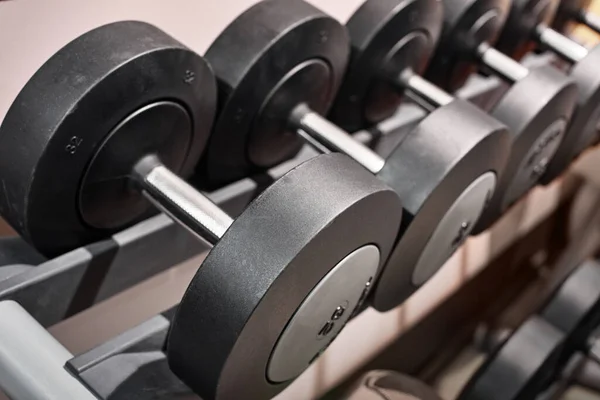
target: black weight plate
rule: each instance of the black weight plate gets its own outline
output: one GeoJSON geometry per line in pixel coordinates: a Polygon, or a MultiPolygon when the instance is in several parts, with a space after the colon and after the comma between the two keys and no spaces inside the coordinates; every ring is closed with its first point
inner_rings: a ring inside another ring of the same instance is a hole
{"type": "Polygon", "coordinates": [[[317,156],[291,171],[268,188],[242,213],[212,250],[194,277],[178,309],[169,335],[168,356],[172,370],[203,398],[242,399],[264,399],[272,397],[290,382],[272,383],[266,377],[267,364],[278,338],[304,299],[320,280],[341,260],[356,249],[368,244],[376,245],[381,252],[380,267],[384,264],[395,241],[401,215],[401,206],[397,195],[358,164],[340,153],[317,156]]]}
{"type": "MultiPolygon", "coordinates": [[[[40,251],[52,256],[100,239],[124,226],[107,229],[94,229],[84,222],[79,209],[79,190],[85,171],[100,145],[116,126],[144,106],[167,99],[185,108],[194,130],[189,134],[186,160],[174,160],[183,176],[191,173],[204,148],[211,126],[216,105],[216,86],[211,71],[202,58],[153,26],[139,22],[119,22],[101,27],[84,34],[61,49],[40,68],[22,90],[10,108],[0,128],[0,180],[2,184],[0,211],[15,229],[40,251]]],[[[144,215],[135,215],[127,223],[134,223],[144,215]]]]}
{"type": "Polygon", "coordinates": [[[447,90],[453,92],[464,85],[468,77],[478,69],[478,64],[475,54],[476,47],[484,42],[493,45],[500,34],[510,9],[510,0],[443,0],[444,8],[444,24],[436,52],[425,75],[429,80],[447,90]]]}
{"type": "Polygon", "coordinates": [[[550,183],[567,169],[570,163],[589,146],[595,143],[599,136],[600,112],[600,75],[597,68],[600,64],[600,46],[595,46],[586,57],[572,67],[569,76],[578,84],[578,96],[577,105],[564,140],[542,179],[542,183],[550,183]]]}
{"type": "Polygon", "coordinates": [[[259,3],[246,11],[227,27],[211,46],[206,54],[206,58],[213,68],[220,87],[219,115],[205,156],[199,170],[199,184],[208,187],[218,186],[261,171],[294,156],[301,149],[302,142],[295,131],[289,129],[288,120],[293,107],[305,101],[315,111],[322,114],[327,112],[342,80],[349,54],[348,34],[340,23],[302,0],[268,0],[259,3]],[[296,76],[300,83],[293,82],[293,90],[277,91],[284,81],[292,82],[291,74],[302,64],[311,61],[319,61],[311,66],[310,70],[302,69],[306,76],[296,76]],[[254,160],[250,152],[256,139],[264,149],[259,155],[266,155],[266,159],[254,160]]]}
{"type": "Polygon", "coordinates": [[[546,26],[550,24],[556,15],[558,4],[558,0],[513,0],[510,12],[502,32],[495,46],[500,51],[508,55],[516,60],[520,60],[531,51],[537,47],[535,36],[535,30],[540,24],[546,26]]]}
{"type": "Polygon", "coordinates": [[[562,333],[539,317],[532,317],[517,329],[498,349],[488,356],[485,363],[480,367],[464,388],[458,398],[460,400],[532,400],[551,384],[556,375],[563,366],[560,362],[560,354],[562,353],[564,337],[562,333]]]}
{"type": "Polygon", "coordinates": [[[548,66],[531,70],[528,76],[513,85],[494,108],[491,115],[507,126],[513,137],[513,143],[510,157],[495,194],[474,232],[478,233],[486,229],[494,222],[511,206],[536,185],[545,171],[549,162],[555,154],[563,138],[575,105],[577,93],[576,85],[569,79],[557,70],[548,66]]]}
{"type": "MultiPolygon", "coordinates": [[[[387,159],[385,168],[377,175],[398,193],[404,205],[404,214],[400,239],[373,293],[372,302],[376,310],[387,311],[400,304],[423,284],[421,258],[427,256],[424,252],[447,213],[470,185],[487,172],[501,174],[510,151],[510,136],[506,128],[470,103],[460,100],[456,100],[448,105],[437,109],[430,114],[398,145],[387,159]]],[[[436,254],[436,261],[427,263],[425,277],[429,278],[446,260],[468,235],[468,231],[477,223],[476,216],[468,225],[463,234],[449,253],[441,249],[449,242],[443,239],[431,254],[436,254]]],[[[454,232],[458,235],[461,228],[459,223],[454,232]]]]}
{"type": "Polygon", "coordinates": [[[435,47],[441,30],[442,8],[439,0],[367,0],[353,15],[347,24],[352,44],[351,62],[329,117],[334,123],[351,132],[370,126],[392,115],[396,111],[403,94],[389,82],[394,79],[404,70],[411,69],[417,73],[422,73],[428,62],[435,47]],[[416,35],[410,48],[406,45],[406,49],[400,57],[392,57],[397,46],[412,35],[416,35]]]}
{"type": "Polygon", "coordinates": [[[573,25],[577,23],[576,19],[580,12],[588,10],[593,0],[561,0],[556,17],[553,23],[553,27],[560,32],[564,32],[566,33],[572,29],[573,25]]]}
{"type": "Polygon", "coordinates": [[[566,351],[565,358],[570,357],[574,351],[585,350],[591,335],[598,327],[600,323],[600,265],[595,261],[591,260],[585,262],[579,267],[566,279],[552,296],[549,302],[543,308],[539,314],[547,321],[566,335],[566,351]]]}

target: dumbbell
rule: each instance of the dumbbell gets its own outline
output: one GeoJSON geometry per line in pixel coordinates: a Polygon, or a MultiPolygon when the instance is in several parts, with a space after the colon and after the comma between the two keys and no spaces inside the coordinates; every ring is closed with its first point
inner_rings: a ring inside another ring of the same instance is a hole
{"type": "MultiPolygon", "coordinates": [[[[468,236],[494,190],[497,176],[502,170],[510,144],[505,127],[472,105],[455,99],[414,75],[407,79],[412,88],[420,94],[419,87],[433,100],[439,99],[444,105],[432,113],[384,159],[321,116],[328,108],[343,76],[349,48],[346,30],[334,19],[323,15],[313,22],[305,14],[314,7],[299,0],[297,9],[291,9],[286,2],[265,1],[233,22],[211,46],[206,55],[223,90],[221,116],[217,122],[204,160],[202,176],[219,181],[229,174],[243,175],[281,162],[297,152],[304,139],[323,151],[340,151],[350,156],[394,189],[403,201],[404,215],[399,241],[372,296],[372,305],[379,310],[388,310],[400,304],[433,275],[468,236]],[[269,26],[268,35],[261,30],[256,33],[256,26],[269,26]],[[277,15],[277,24],[270,22],[277,15]]],[[[366,2],[362,9],[376,8],[380,14],[373,15],[364,27],[377,31],[386,15],[394,20],[385,27],[388,32],[394,30],[407,13],[397,1],[376,1],[366,2]]],[[[435,43],[436,29],[434,22],[441,14],[438,6],[429,13],[418,14],[420,23],[427,24],[433,29],[431,40],[419,45],[424,53],[435,43]]],[[[363,71],[373,77],[382,71],[383,59],[363,71]]],[[[397,42],[395,35],[385,51],[391,51],[397,42]]],[[[374,43],[367,46],[374,49],[381,44],[374,43]]],[[[411,46],[409,53],[419,49],[411,46]]]]}
{"type": "Polygon", "coordinates": [[[558,288],[536,316],[530,318],[513,332],[503,329],[479,330],[476,342],[480,350],[491,354],[465,387],[459,399],[464,400],[486,399],[491,400],[500,400],[535,399],[537,395],[549,396],[554,394],[566,381],[571,382],[576,378],[587,387],[591,387],[600,368],[595,361],[592,333],[597,329],[600,322],[600,265],[594,261],[587,261],[576,269],[558,288]],[[555,378],[559,384],[553,385],[555,378]]]}
{"type": "Polygon", "coordinates": [[[544,394],[543,399],[556,398],[557,394],[564,392],[568,387],[574,384],[600,393],[600,343],[598,339],[598,329],[600,325],[600,264],[594,260],[588,260],[572,272],[553,294],[539,314],[548,322],[566,335],[565,345],[561,363],[566,365],[560,380],[544,394]]]}
{"type": "Polygon", "coordinates": [[[561,363],[565,338],[564,334],[540,317],[534,315],[512,332],[504,329],[496,329],[488,331],[480,330],[475,342],[475,348],[482,354],[487,354],[486,359],[469,380],[458,396],[456,400],[532,400],[549,388],[558,376],[562,367],[561,363]]]}
{"type": "Polygon", "coordinates": [[[564,359],[568,358],[576,351],[584,353],[597,362],[600,362],[600,346],[594,333],[600,326],[600,264],[593,259],[585,262],[572,272],[569,276],[559,287],[539,313],[545,320],[567,335],[566,352],[564,359]]]}
{"type": "Polygon", "coordinates": [[[568,25],[573,22],[580,23],[585,25],[596,32],[600,34],[600,18],[595,14],[589,11],[588,10],[591,4],[591,0],[562,0],[559,5],[557,17],[554,22],[553,26],[559,31],[563,32],[567,30],[568,25]]]}
{"type": "Polygon", "coordinates": [[[477,233],[489,226],[507,209],[537,184],[558,148],[576,103],[577,89],[575,83],[557,70],[549,66],[532,69],[527,68],[491,47],[499,35],[509,11],[510,2],[506,0],[444,0],[444,26],[438,48],[425,76],[445,89],[455,90],[462,86],[468,76],[479,68],[489,70],[502,78],[512,86],[493,108],[490,114],[506,125],[512,134],[513,142],[509,161],[488,210],[473,232],[477,233]]]}
{"type": "Polygon", "coordinates": [[[551,50],[573,65],[569,74],[577,84],[579,90],[577,106],[564,139],[555,156],[549,164],[545,174],[541,179],[542,183],[549,183],[558,177],[579,154],[598,139],[598,126],[600,119],[600,77],[596,71],[600,62],[600,46],[596,46],[591,51],[549,27],[550,23],[554,17],[559,1],[523,0],[514,0],[504,29],[496,45],[499,50],[512,57],[518,59],[539,44],[542,48],[551,50]]]}
{"type": "MultiPolygon", "coordinates": [[[[29,80],[10,107],[0,127],[0,212],[21,235],[46,254],[55,254],[107,236],[143,218],[151,203],[213,246],[189,286],[172,321],[166,351],[172,371],[203,398],[232,398],[263,399],[274,395],[299,374],[329,345],[364,299],[393,246],[399,227],[402,210],[398,195],[355,162],[340,154],[321,155],[299,165],[267,188],[234,220],[182,179],[190,173],[206,144],[216,106],[216,84],[208,64],[198,55],[152,25],[140,22],[117,22],[88,31],[59,50],[29,80]]],[[[278,0],[292,11],[298,4],[292,0],[278,0]]],[[[305,18],[319,20],[320,14],[308,14],[305,18]]]]}

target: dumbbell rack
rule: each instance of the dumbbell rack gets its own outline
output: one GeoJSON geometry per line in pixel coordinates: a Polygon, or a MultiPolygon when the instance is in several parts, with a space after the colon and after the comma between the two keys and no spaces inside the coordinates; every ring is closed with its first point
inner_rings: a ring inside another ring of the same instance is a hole
{"type": "MultiPolygon", "coordinates": [[[[0,290],[0,300],[15,300],[43,326],[47,328],[207,250],[208,246],[201,244],[189,233],[162,214],[151,218],[106,240],[86,246],[35,266],[23,264],[24,260],[37,259],[22,241],[13,238],[0,240],[0,290]]],[[[190,392],[169,370],[163,350],[173,308],[154,317],[85,353],[77,355],[67,362],[66,368],[88,385],[90,389],[103,399],[148,399],[163,395],[185,394],[190,392]]],[[[273,169],[265,176],[258,180],[245,179],[210,193],[209,197],[232,216],[238,215],[254,196],[264,189],[262,182],[269,183],[303,161],[316,154],[312,149],[306,147],[297,158],[273,169]]],[[[425,114],[417,106],[404,105],[395,116],[370,130],[356,133],[358,139],[373,146],[382,156],[386,156],[386,150],[403,138],[425,114]]],[[[488,110],[503,92],[504,86],[496,79],[476,78],[459,93],[460,97],[467,98],[488,110]]],[[[543,56],[534,63],[548,63],[548,58],[543,56]]]]}

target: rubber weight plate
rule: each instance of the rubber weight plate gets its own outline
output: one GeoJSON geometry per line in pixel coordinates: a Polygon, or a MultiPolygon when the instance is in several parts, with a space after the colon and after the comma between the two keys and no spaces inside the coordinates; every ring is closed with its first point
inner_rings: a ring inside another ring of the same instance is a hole
{"type": "Polygon", "coordinates": [[[512,0],[512,5],[504,28],[495,46],[500,51],[508,55],[513,59],[520,60],[526,55],[537,47],[536,41],[534,37],[537,26],[541,24],[545,26],[550,25],[556,14],[559,2],[556,0],[512,0]]]}
{"type": "Polygon", "coordinates": [[[478,220],[495,189],[497,180],[496,172],[503,169],[508,156],[509,136],[504,126],[483,113],[470,103],[460,100],[455,101],[432,112],[398,145],[386,160],[386,164],[378,176],[398,193],[404,206],[404,214],[399,241],[373,294],[373,306],[379,310],[388,310],[402,303],[435,273],[464,241],[478,220]]]}
{"type": "Polygon", "coordinates": [[[172,370],[204,398],[243,399],[269,399],[282,389],[326,348],[365,296],[373,275],[364,278],[359,290],[339,289],[347,297],[337,298],[338,290],[325,290],[315,302],[328,304],[333,295],[335,305],[324,314],[317,312],[303,316],[304,321],[297,321],[296,317],[315,305],[314,292],[325,285],[324,278],[347,257],[366,246],[376,248],[379,254],[375,272],[385,264],[395,239],[401,214],[401,208],[397,195],[361,166],[341,154],[330,154],[316,157],[294,169],[264,191],[235,221],[198,270],[183,298],[173,322],[168,342],[168,358],[172,370]],[[307,332],[289,347],[287,336],[295,334],[286,330],[295,326],[303,327],[307,332]],[[274,365],[274,359],[285,359],[287,363],[274,365]]]}
{"type": "Polygon", "coordinates": [[[486,361],[469,381],[458,397],[461,400],[528,400],[535,399],[553,380],[562,367],[559,361],[563,346],[564,337],[562,333],[539,317],[532,317],[517,329],[496,351],[489,355],[486,361]]]}
{"type": "Polygon", "coordinates": [[[480,43],[486,43],[493,45],[496,41],[504,25],[510,9],[510,0],[443,0],[444,8],[444,21],[443,28],[435,54],[429,65],[425,77],[435,84],[451,92],[455,91],[464,85],[467,80],[479,67],[474,55],[475,50],[480,43]]]}
{"type": "Polygon", "coordinates": [[[536,185],[545,172],[549,163],[556,153],[564,137],[577,93],[575,85],[552,67],[541,67],[530,71],[529,75],[513,85],[492,110],[491,115],[506,125],[513,136],[512,152],[494,196],[475,230],[477,233],[486,229],[494,222],[509,208],[536,185]],[[531,101],[532,92],[536,94],[535,101],[531,101]]]}
{"type": "Polygon", "coordinates": [[[349,53],[348,38],[345,29],[336,21],[302,0],[267,0],[250,8],[229,25],[210,47],[206,56],[218,79],[222,94],[220,112],[200,173],[202,183],[210,187],[232,181],[264,170],[294,156],[301,149],[302,141],[288,123],[292,109],[297,105],[304,102],[320,115],[327,112],[342,80],[349,53]],[[298,90],[289,90],[290,82],[295,85],[299,82],[298,90]]]}
{"type": "Polygon", "coordinates": [[[135,153],[156,151],[168,167],[185,176],[191,173],[204,148],[210,130],[216,103],[216,86],[210,70],[202,58],[153,26],[139,22],[121,22],[103,26],[84,34],[61,49],[38,70],[16,98],[0,127],[0,178],[3,194],[0,198],[0,212],[19,233],[39,250],[50,257],[100,239],[140,220],[147,215],[148,203],[128,187],[129,180],[118,167],[85,187],[99,192],[110,190],[109,203],[95,203],[83,212],[81,205],[86,195],[82,190],[82,182],[97,148],[124,123],[126,136],[139,137],[141,128],[145,141],[120,150],[125,154],[124,160],[134,158],[135,153]],[[116,218],[107,226],[101,225],[100,214],[116,218]],[[119,216],[112,215],[116,208],[123,213],[119,216]]]}
{"type": "Polygon", "coordinates": [[[558,12],[552,26],[560,32],[567,32],[573,29],[576,22],[577,15],[582,11],[588,10],[591,6],[592,0],[562,0],[559,5],[558,12]]]}
{"type": "Polygon", "coordinates": [[[353,15],[346,24],[352,43],[352,53],[351,62],[329,117],[334,123],[351,132],[368,127],[394,114],[403,97],[403,93],[389,82],[404,70],[411,69],[416,73],[422,73],[427,65],[437,42],[441,30],[442,10],[440,2],[436,0],[408,1],[390,0],[367,0],[353,15]]]}
{"type": "Polygon", "coordinates": [[[578,84],[578,95],[577,106],[571,120],[564,140],[542,179],[542,183],[550,183],[566,170],[571,162],[587,148],[597,142],[599,136],[600,118],[600,76],[597,72],[600,64],[600,46],[595,46],[586,57],[572,67],[569,76],[578,84]]]}
{"type": "Polygon", "coordinates": [[[567,338],[567,342],[565,358],[570,357],[574,351],[584,350],[592,333],[596,330],[600,322],[600,265],[595,261],[590,261],[585,262],[571,274],[553,295],[548,303],[542,310],[540,314],[544,319],[564,333],[567,338]]]}

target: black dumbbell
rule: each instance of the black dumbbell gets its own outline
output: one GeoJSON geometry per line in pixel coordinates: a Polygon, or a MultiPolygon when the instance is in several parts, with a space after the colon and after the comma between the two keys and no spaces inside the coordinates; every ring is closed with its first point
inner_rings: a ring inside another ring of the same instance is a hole
{"type": "Polygon", "coordinates": [[[463,400],[485,399],[494,400],[536,399],[537,394],[549,399],[565,387],[565,383],[572,383],[576,378],[587,387],[591,386],[600,367],[595,365],[597,348],[594,334],[600,323],[600,265],[594,261],[588,261],[576,269],[558,288],[552,295],[549,302],[542,307],[538,315],[530,318],[514,332],[504,329],[479,330],[476,344],[481,350],[491,355],[466,386],[459,398],[463,400]]]}
{"type": "Polygon", "coordinates": [[[570,75],[577,84],[579,90],[577,106],[564,139],[555,156],[549,164],[545,174],[541,179],[541,183],[549,183],[558,177],[579,154],[598,139],[598,126],[600,119],[600,75],[597,70],[600,63],[600,45],[590,50],[554,30],[548,26],[554,17],[559,1],[527,0],[514,0],[504,29],[497,44],[497,49],[517,60],[538,44],[544,49],[549,49],[573,65],[570,75]]]}
{"type": "Polygon", "coordinates": [[[588,10],[591,4],[592,0],[561,0],[559,5],[557,17],[554,22],[553,26],[558,30],[562,32],[566,32],[570,23],[574,22],[583,24],[598,33],[600,33],[600,17],[588,10]]]}
{"type": "Polygon", "coordinates": [[[600,361],[600,344],[596,343],[595,331],[600,327],[600,263],[591,260],[585,262],[575,270],[570,275],[560,286],[552,296],[550,300],[542,309],[539,314],[548,322],[567,335],[566,353],[564,357],[565,361],[576,351],[587,353],[594,359],[600,361]]]}
{"type": "Polygon", "coordinates": [[[590,259],[574,270],[558,288],[541,310],[540,315],[548,322],[566,335],[565,344],[561,358],[561,364],[565,365],[562,378],[545,393],[543,398],[555,398],[557,393],[561,393],[573,383],[600,392],[600,343],[598,339],[598,328],[600,328],[600,264],[596,261],[590,259]]]}
{"type": "MultiPolygon", "coordinates": [[[[343,75],[349,49],[348,39],[345,28],[332,18],[322,14],[312,20],[305,15],[317,12],[312,6],[298,0],[294,9],[284,2],[266,1],[240,17],[215,41],[206,54],[223,90],[221,113],[203,164],[204,174],[219,180],[226,174],[243,175],[279,162],[294,154],[304,138],[324,151],[333,150],[348,154],[393,188],[403,201],[404,214],[399,243],[382,275],[373,297],[373,306],[380,310],[388,310],[401,303],[434,274],[468,236],[495,188],[496,176],[502,170],[510,144],[505,127],[472,105],[455,99],[413,74],[401,76],[414,91],[443,106],[432,113],[384,159],[353,139],[350,135],[320,116],[327,111],[343,75]],[[269,34],[255,33],[255,26],[270,26],[269,34]],[[268,22],[277,14],[277,24],[268,22]]],[[[409,12],[397,1],[376,1],[366,2],[359,12],[375,8],[377,12],[364,26],[375,32],[380,31],[383,16],[391,20],[385,27],[386,33],[399,31],[409,12]]],[[[442,17],[435,1],[430,13],[419,13],[415,21],[432,30],[429,40],[413,42],[402,54],[422,53],[423,58],[434,44],[439,27],[434,24],[442,17]]],[[[383,70],[384,60],[380,57],[368,68],[362,69],[365,76],[375,76],[383,70]]],[[[391,53],[401,37],[393,34],[382,50],[391,53]]],[[[381,46],[378,40],[364,45],[371,50],[381,46]]],[[[354,53],[352,60],[364,59],[362,54],[354,53]]],[[[348,111],[362,115],[364,109],[348,111]]]]}
{"type": "Polygon", "coordinates": [[[593,399],[600,395],[600,365],[595,362],[588,359],[580,354],[574,354],[571,358],[564,366],[555,380],[548,388],[536,396],[535,400],[554,400],[577,399],[593,399]],[[571,392],[572,389],[578,389],[578,392],[571,392]],[[585,393],[582,397],[581,392],[585,393]]]}
{"type": "Polygon", "coordinates": [[[475,343],[475,350],[487,355],[484,362],[478,369],[463,388],[456,400],[532,400],[548,389],[559,375],[563,365],[561,363],[565,338],[564,334],[543,319],[534,315],[513,331],[498,329],[487,331],[479,331],[475,343]]]}
{"type": "MultiPolygon", "coordinates": [[[[205,146],[216,106],[216,84],[209,67],[201,57],[153,26],[139,22],[121,22],[99,27],[77,38],[52,56],[31,78],[14,101],[0,127],[0,211],[21,235],[47,254],[53,255],[104,237],[143,218],[152,203],[194,233],[214,245],[186,291],[172,323],[166,350],[172,371],[204,398],[232,398],[261,399],[273,396],[301,372],[328,346],[363,300],[393,246],[399,227],[402,210],[398,195],[353,161],[339,153],[316,157],[296,167],[261,193],[235,221],[177,175],[189,175],[205,146]]],[[[298,2],[278,0],[292,12],[298,2]]]]}
{"type": "Polygon", "coordinates": [[[451,91],[459,88],[470,74],[479,68],[490,70],[512,85],[491,111],[491,115],[507,125],[514,139],[510,158],[495,195],[475,232],[485,229],[533,187],[544,174],[562,139],[576,103],[577,89],[575,83],[557,70],[549,66],[530,70],[491,47],[500,33],[510,8],[510,0],[444,0],[444,27],[437,50],[426,75],[435,83],[451,91]]]}

